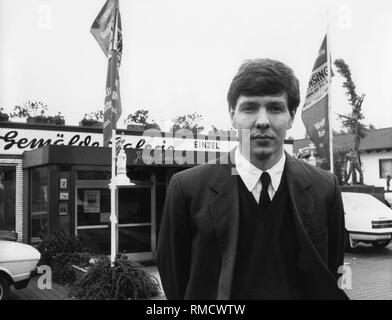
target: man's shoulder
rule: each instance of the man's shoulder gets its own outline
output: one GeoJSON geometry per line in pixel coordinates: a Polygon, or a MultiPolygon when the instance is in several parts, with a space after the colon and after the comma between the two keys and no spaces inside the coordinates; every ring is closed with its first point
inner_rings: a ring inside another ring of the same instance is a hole
{"type": "Polygon", "coordinates": [[[205,164],[197,165],[197,166],[183,170],[177,173],[173,176],[173,178],[181,180],[200,180],[207,181],[210,180],[205,178],[211,177],[211,175],[217,170],[220,165],[219,164],[211,163],[207,163],[205,164]]]}
{"type": "Polygon", "coordinates": [[[190,180],[188,179],[194,180],[194,179],[198,180],[209,181],[211,177],[213,177],[222,170],[229,172],[230,168],[234,165],[231,159],[230,154],[225,154],[222,156],[217,158],[210,161],[206,163],[195,166],[181,171],[175,174],[173,177],[174,178],[182,180],[190,180]]]}
{"type": "Polygon", "coordinates": [[[306,163],[305,161],[294,158],[291,158],[291,161],[294,161],[303,171],[303,173],[307,175],[311,181],[323,181],[331,183],[334,183],[335,177],[335,175],[330,172],[310,164],[306,163]]]}

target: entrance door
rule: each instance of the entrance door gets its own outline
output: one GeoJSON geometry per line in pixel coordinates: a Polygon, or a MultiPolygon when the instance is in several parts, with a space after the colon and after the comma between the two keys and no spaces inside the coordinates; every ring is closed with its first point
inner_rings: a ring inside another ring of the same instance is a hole
{"type": "MultiPolygon", "coordinates": [[[[123,253],[129,255],[131,259],[139,261],[142,260],[151,260],[155,251],[155,234],[152,227],[155,219],[153,215],[155,204],[153,200],[154,189],[151,181],[132,181],[137,185],[127,188],[119,188],[117,194],[119,230],[119,253],[123,253]]],[[[96,181],[78,181],[76,189],[77,208],[76,221],[76,234],[87,236],[94,249],[106,254],[110,254],[110,234],[111,230],[110,225],[110,190],[108,187],[108,181],[96,181]]]]}

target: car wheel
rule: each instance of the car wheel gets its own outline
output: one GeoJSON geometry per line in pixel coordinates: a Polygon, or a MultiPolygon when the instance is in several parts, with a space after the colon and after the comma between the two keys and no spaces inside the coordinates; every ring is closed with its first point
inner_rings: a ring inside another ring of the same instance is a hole
{"type": "Polygon", "coordinates": [[[4,276],[0,275],[0,300],[6,300],[9,298],[10,292],[10,285],[8,281],[4,276]]]}
{"type": "Polygon", "coordinates": [[[389,244],[391,240],[383,240],[381,241],[376,241],[372,242],[372,245],[376,248],[384,248],[389,245],[389,244]]]}

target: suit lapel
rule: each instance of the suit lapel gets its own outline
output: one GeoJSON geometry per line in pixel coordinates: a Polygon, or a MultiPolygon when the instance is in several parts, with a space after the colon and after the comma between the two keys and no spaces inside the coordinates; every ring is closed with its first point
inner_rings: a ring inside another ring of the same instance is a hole
{"type": "MultiPolygon", "coordinates": [[[[216,165],[215,175],[211,177],[210,186],[214,194],[209,206],[209,211],[214,227],[221,255],[221,269],[218,286],[218,292],[217,299],[222,300],[230,299],[231,291],[231,287],[235,264],[237,249],[239,221],[239,206],[238,183],[237,173],[233,164],[216,165]]],[[[234,159],[233,154],[231,159],[234,159]]]]}
{"type": "Polygon", "coordinates": [[[319,282],[310,284],[310,299],[325,299],[325,297],[333,297],[333,299],[347,299],[346,295],[336,286],[336,281],[330,272],[327,266],[319,255],[317,250],[311,241],[308,235],[315,232],[312,218],[314,211],[315,201],[310,188],[312,184],[309,176],[305,169],[299,163],[299,161],[286,154],[287,158],[286,164],[288,185],[291,202],[297,239],[299,248],[298,255],[298,267],[309,274],[314,274],[308,281],[319,282]]]}
{"type": "Polygon", "coordinates": [[[311,192],[311,187],[312,183],[308,174],[298,162],[299,161],[286,154],[287,158],[286,166],[287,172],[287,179],[290,198],[296,234],[298,246],[298,267],[303,270],[313,272],[321,266],[324,272],[326,268],[316,249],[312,243],[308,235],[314,233],[315,231],[312,219],[315,203],[314,197],[311,192]]]}
{"type": "Polygon", "coordinates": [[[288,185],[291,203],[295,220],[299,225],[304,232],[305,230],[309,233],[313,233],[312,215],[315,203],[314,198],[311,193],[310,188],[312,184],[311,181],[306,172],[295,159],[293,159],[290,155],[286,154],[286,177],[288,185]]]}

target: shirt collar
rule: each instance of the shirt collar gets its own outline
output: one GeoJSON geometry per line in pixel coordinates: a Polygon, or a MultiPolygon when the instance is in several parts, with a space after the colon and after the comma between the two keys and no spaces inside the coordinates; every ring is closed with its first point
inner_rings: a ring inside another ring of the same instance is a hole
{"type": "MultiPolygon", "coordinates": [[[[237,147],[235,153],[235,162],[236,168],[240,176],[247,188],[251,192],[255,188],[258,182],[263,171],[256,167],[245,158],[241,153],[237,147]]],[[[265,171],[269,173],[271,180],[271,185],[275,192],[279,186],[284,168],[286,157],[284,151],[281,159],[272,167],[265,171]]]]}

